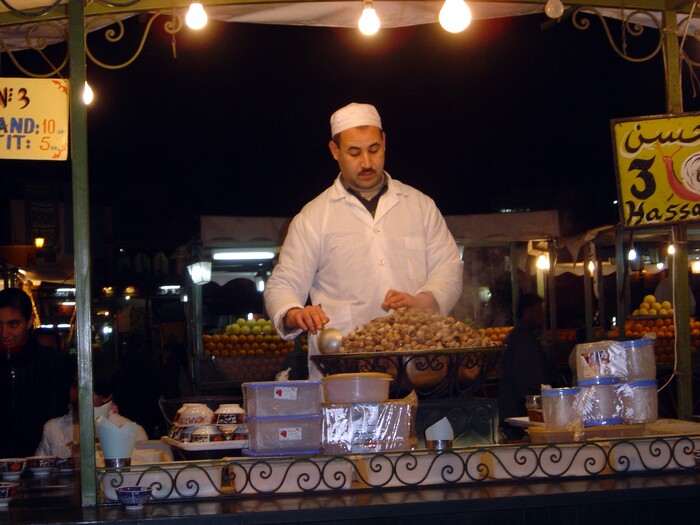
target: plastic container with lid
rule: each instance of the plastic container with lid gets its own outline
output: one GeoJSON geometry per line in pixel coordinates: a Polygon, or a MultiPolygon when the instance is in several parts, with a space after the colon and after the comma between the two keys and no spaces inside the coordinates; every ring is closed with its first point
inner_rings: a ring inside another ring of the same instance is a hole
{"type": "Polygon", "coordinates": [[[622,386],[620,390],[624,408],[623,415],[624,422],[630,424],[635,424],[652,423],[658,419],[658,404],[657,381],[654,379],[643,379],[632,381],[622,386]]]}
{"type": "Polygon", "coordinates": [[[583,427],[623,424],[623,410],[620,393],[619,394],[620,382],[619,377],[596,377],[594,378],[579,379],[578,384],[581,390],[576,404],[582,418],[583,427]]]}
{"type": "Polygon", "coordinates": [[[654,340],[650,338],[643,338],[634,340],[622,341],[618,343],[625,351],[627,367],[627,376],[623,377],[627,382],[645,379],[656,379],[656,362],[654,350],[654,340]]]}
{"type": "Polygon", "coordinates": [[[266,454],[270,455],[315,454],[321,451],[321,415],[310,414],[295,416],[271,417],[247,417],[248,437],[248,449],[243,452],[252,455],[266,454]]]}
{"type": "Polygon", "coordinates": [[[307,380],[301,381],[296,380],[292,381],[248,382],[242,383],[242,390],[245,403],[245,408],[248,417],[271,417],[293,415],[320,415],[323,392],[322,393],[321,381],[313,380],[307,380]]]}
{"type": "Polygon", "coordinates": [[[581,390],[577,387],[571,388],[560,388],[542,389],[541,393],[544,423],[547,430],[570,430],[576,423],[578,416],[574,408],[576,396],[581,390]]]}

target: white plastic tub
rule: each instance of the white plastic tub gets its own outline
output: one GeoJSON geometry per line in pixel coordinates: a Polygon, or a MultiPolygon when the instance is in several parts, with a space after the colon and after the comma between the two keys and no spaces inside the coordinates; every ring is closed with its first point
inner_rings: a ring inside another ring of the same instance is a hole
{"type": "Polygon", "coordinates": [[[347,373],[330,375],[323,378],[324,391],[326,403],[382,403],[388,400],[389,396],[389,387],[393,379],[391,375],[377,372],[369,372],[365,373],[347,373]]]}

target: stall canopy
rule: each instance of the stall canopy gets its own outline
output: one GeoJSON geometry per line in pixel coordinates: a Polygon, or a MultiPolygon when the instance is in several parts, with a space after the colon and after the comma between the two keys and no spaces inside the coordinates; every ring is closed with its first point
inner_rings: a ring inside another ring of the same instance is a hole
{"type": "MultiPolygon", "coordinates": [[[[204,2],[209,20],[229,22],[330,27],[356,27],[363,3],[359,1],[318,1],[284,2],[235,0],[221,0],[210,2],[204,2]]],[[[29,48],[36,42],[51,44],[66,40],[68,0],[24,0],[20,1],[3,1],[0,5],[0,51],[16,51],[29,48]],[[33,26],[30,34],[26,33],[29,25],[33,26]]],[[[661,0],[628,0],[621,2],[610,0],[595,0],[590,2],[575,0],[564,2],[568,8],[584,7],[587,12],[595,12],[601,16],[630,21],[648,27],[663,28],[662,15],[669,12],[669,5],[661,0]]],[[[124,2],[89,2],[85,8],[88,31],[98,30],[116,22],[143,12],[169,14],[172,9],[186,9],[191,0],[139,0],[124,2]]],[[[372,2],[383,28],[392,28],[436,23],[443,4],[441,0],[416,1],[410,0],[381,0],[372,2]]],[[[525,2],[468,1],[473,19],[490,19],[543,13],[546,0],[534,0],[525,2]]],[[[682,24],[693,4],[689,2],[673,6],[677,13],[676,23],[682,24]]],[[[693,30],[697,24],[693,20],[688,27],[693,30]]]]}

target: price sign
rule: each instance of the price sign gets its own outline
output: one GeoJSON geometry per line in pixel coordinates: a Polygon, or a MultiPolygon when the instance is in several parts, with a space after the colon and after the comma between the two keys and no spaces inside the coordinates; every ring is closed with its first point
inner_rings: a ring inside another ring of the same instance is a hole
{"type": "Polygon", "coordinates": [[[0,78],[0,159],[61,160],[67,160],[68,152],[68,125],[69,103],[68,84],[67,80],[47,79],[0,78]]]}
{"type": "Polygon", "coordinates": [[[696,221],[700,220],[700,112],[675,116],[661,116],[612,121],[612,125],[617,169],[620,215],[626,226],[637,226],[696,221]]]}

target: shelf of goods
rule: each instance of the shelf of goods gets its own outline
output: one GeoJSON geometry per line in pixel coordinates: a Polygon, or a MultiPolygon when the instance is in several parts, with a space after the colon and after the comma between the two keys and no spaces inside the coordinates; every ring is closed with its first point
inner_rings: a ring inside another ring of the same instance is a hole
{"type": "Polygon", "coordinates": [[[309,493],[323,491],[370,490],[450,484],[458,484],[525,479],[559,479],[563,477],[589,477],[697,469],[697,451],[700,447],[700,424],[671,420],[662,420],[642,428],[633,436],[535,444],[502,445],[456,448],[437,453],[425,450],[341,455],[254,457],[226,457],[218,460],[192,461],[138,465],[122,469],[98,468],[98,480],[101,492],[101,505],[117,504],[116,489],[122,486],[148,486],[153,488],[153,502],[181,499],[254,496],[265,494],[309,493]]]}
{"type": "MultiPolygon", "coordinates": [[[[634,339],[640,338],[650,333],[655,334],[654,349],[657,366],[672,366],[674,362],[675,344],[675,328],[673,315],[658,315],[654,316],[644,315],[630,316],[625,322],[625,334],[627,338],[634,339]]],[[[688,320],[690,324],[691,353],[695,354],[700,344],[700,322],[692,318],[688,320]]],[[[616,329],[607,334],[614,339],[620,335],[616,329]]]]}
{"type": "MultiPolygon", "coordinates": [[[[204,359],[212,362],[216,371],[227,380],[236,382],[247,381],[261,381],[274,380],[276,373],[283,370],[288,360],[288,355],[296,350],[295,340],[283,340],[275,332],[271,321],[265,319],[251,320],[240,319],[233,323],[228,325],[216,333],[203,334],[202,338],[204,359]]],[[[302,350],[307,351],[306,345],[302,344],[302,350]]]]}

